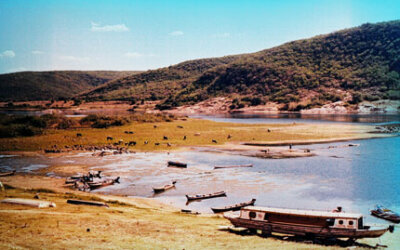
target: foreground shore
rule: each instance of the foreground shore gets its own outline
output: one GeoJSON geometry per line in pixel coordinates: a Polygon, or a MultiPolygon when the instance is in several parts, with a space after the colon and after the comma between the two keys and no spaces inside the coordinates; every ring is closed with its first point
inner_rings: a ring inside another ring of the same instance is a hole
{"type": "MultiPolygon", "coordinates": [[[[55,202],[57,207],[40,209],[0,203],[0,245],[1,249],[30,248],[40,249],[91,248],[98,248],[173,249],[202,249],[206,248],[221,249],[263,249],[267,248],[300,249],[336,249],[348,246],[345,241],[318,241],[314,242],[300,238],[277,235],[267,238],[257,235],[241,235],[218,229],[220,226],[229,225],[229,222],[220,216],[212,215],[194,215],[181,213],[176,209],[151,199],[97,195],[62,189],[59,185],[63,180],[46,177],[27,175],[18,175],[9,177],[3,177],[1,181],[6,185],[6,191],[0,193],[0,200],[5,197],[32,198],[37,194],[43,200],[55,202]],[[65,203],[67,199],[80,199],[106,202],[110,208],[73,205],[65,203]]],[[[392,247],[399,244],[397,234],[385,234],[381,239],[381,244],[386,244],[392,247]]],[[[372,248],[378,243],[378,239],[363,239],[356,242],[355,246],[361,248],[372,248]]]]}

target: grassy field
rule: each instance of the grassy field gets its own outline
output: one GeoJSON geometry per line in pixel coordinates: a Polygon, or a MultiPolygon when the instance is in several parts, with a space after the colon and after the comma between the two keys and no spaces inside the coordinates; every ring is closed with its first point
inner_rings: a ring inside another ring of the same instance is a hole
{"type": "Polygon", "coordinates": [[[30,137],[4,138],[0,138],[0,151],[37,151],[45,149],[55,145],[59,148],[65,148],[65,146],[80,145],[88,146],[92,145],[96,146],[107,145],[123,139],[124,143],[134,140],[137,144],[128,148],[132,150],[145,151],[170,150],[178,149],[184,146],[193,146],[223,144],[227,142],[291,142],[347,139],[366,138],[375,136],[366,132],[373,130],[373,127],[352,125],[337,124],[245,124],[223,123],[197,119],[188,119],[169,122],[147,123],[134,122],[127,125],[102,129],[87,128],[64,130],[50,129],[46,130],[44,134],[30,137]],[[107,141],[107,136],[113,137],[114,141],[107,141]],[[126,134],[125,131],[133,131],[135,134],[126,134]],[[168,141],[162,138],[167,135],[168,141]],[[83,136],[77,137],[78,132],[83,136]],[[217,144],[211,141],[216,140],[217,144]],[[148,140],[148,144],[143,143],[148,140]],[[155,143],[161,143],[156,146],[155,143]]]}
{"type": "MultiPolygon", "coordinates": [[[[56,203],[58,207],[41,209],[12,205],[0,204],[0,249],[74,249],[78,248],[93,249],[278,249],[336,249],[341,247],[342,240],[330,246],[308,243],[295,238],[287,238],[277,235],[267,238],[256,235],[247,235],[243,236],[225,231],[218,230],[219,225],[229,225],[228,220],[212,215],[193,215],[183,214],[168,207],[164,207],[153,200],[89,195],[77,192],[69,193],[54,191],[46,189],[51,182],[48,177],[30,176],[31,183],[20,184],[31,188],[25,189],[8,189],[4,192],[0,192],[0,199],[7,197],[13,197],[32,198],[39,190],[41,199],[52,201],[56,203]],[[70,198],[79,199],[108,200],[109,208],[71,205],[65,202],[70,198]]],[[[357,247],[367,248],[376,244],[376,239],[358,241],[357,247]]],[[[399,243],[394,234],[386,234],[383,238],[382,243],[399,243]]],[[[12,183],[16,182],[9,177],[6,182],[12,183]]],[[[16,176],[18,182],[20,177],[16,176]]]]}

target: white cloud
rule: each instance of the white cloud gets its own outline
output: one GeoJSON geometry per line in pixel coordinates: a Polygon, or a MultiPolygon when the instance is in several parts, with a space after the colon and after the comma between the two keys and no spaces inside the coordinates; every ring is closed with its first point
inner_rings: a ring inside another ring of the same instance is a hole
{"type": "Polygon", "coordinates": [[[124,54],[124,57],[133,58],[151,57],[153,57],[156,55],[152,54],[144,54],[136,52],[128,52],[124,54]]]}
{"type": "Polygon", "coordinates": [[[3,51],[1,54],[0,52],[0,57],[5,57],[12,58],[16,56],[14,55],[16,55],[14,51],[10,50],[7,50],[3,51]]]}
{"type": "Polygon", "coordinates": [[[91,22],[91,31],[96,32],[125,32],[129,31],[129,28],[124,24],[108,25],[100,26],[100,24],[93,22],[91,22]]]}
{"type": "Polygon", "coordinates": [[[38,50],[33,50],[31,53],[35,55],[43,54],[45,52],[38,50]]]}
{"type": "Polygon", "coordinates": [[[179,30],[175,31],[172,32],[168,34],[170,35],[173,36],[180,36],[184,35],[184,32],[179,30]]]}
{"type": "Polygon", "coordinates": [[[214,37],[219,38],[226,38],[230,37],[230,33],[224,32],[226,33],[216,34],[215,33],[214,37]]]}
{"type": "Polygon", "coordinates": [[[64,61],[75,62],[89,62],[90,60],[90,58],[88,57],[81,57],[71,56],[67,56],[63,55],[65,56],[60,56],[59,58],[64,61]]]}

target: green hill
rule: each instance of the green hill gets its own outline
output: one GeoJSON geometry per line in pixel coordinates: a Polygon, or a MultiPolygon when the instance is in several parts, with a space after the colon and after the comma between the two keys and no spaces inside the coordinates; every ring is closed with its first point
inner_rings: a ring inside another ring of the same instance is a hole
{"type": "Polygon", "coordinates": [[[133,71],[51,71],[47,72],[20,72],[0,75],[0,101],[16,101],[39,100],[44,100],[64,98],[70,98],[77,94],[94,87],[105,83],[113,79],[124,77],[137,73],[133,71]]]}
{"type": "Polygon", "coordinates": [[[361,26],[307,39],[290,42],[277,47],[250,54],[190,61],[169,67],[150,71],[109,82],[83,94],[87,99],[165,99],[159,108],[169,108],[185,104],[191,104],[217,96],[225,96],[242,99],[249,104],[271,101],[279,103],[291,104],[292,109],[306,108],[340,100],[356,103],[364,99],[368,100],[387,99],[399,99],[400,79],[400,21],[372,24],[365,24],[361,26]]]}

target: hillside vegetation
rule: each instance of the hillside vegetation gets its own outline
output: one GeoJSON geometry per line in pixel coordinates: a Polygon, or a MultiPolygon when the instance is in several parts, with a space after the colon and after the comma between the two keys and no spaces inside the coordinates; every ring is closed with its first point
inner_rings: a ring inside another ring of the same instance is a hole
{"type": "Polygon", "coordinates": [[[356,104],[362,100],[399,99],[400,79],[400,20],[375,24],[365,24],[359,27],[340,31],[308,39],[295,41],[273,48],[250,54],[218,58],[189,61],[169,67],[145,72],[140,74],[119,79],[98,87],[84,94],[84,98],[105,100],[116,99],[165,99],[158,107],[162,110],[186,104],[193,104],[217,96],[226,96],[236,99],[233,106],[254,105],[270,101],[285,104],[285,109],[303,109],[341,100],[349,104],[356,104]]]}
{"type": "Polygon", "coordinates": [[[0,101],[17,101],[40,100],[45,100],[65,98],[67,99],[72,97],[79,93],[117,78],[124,77],[137,73],[133,71],[49,71],[47,72],[20,72],[0,75],[0,101]]]}

